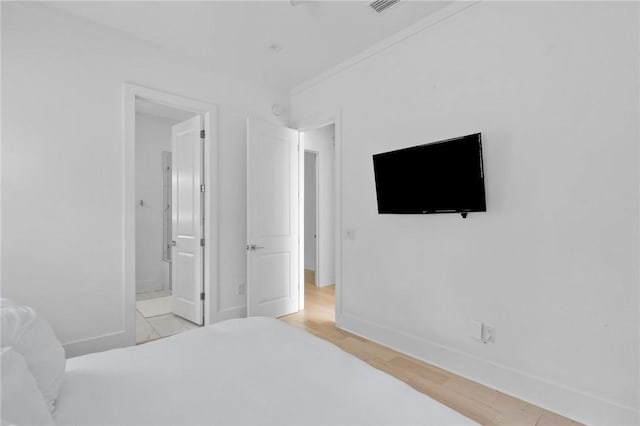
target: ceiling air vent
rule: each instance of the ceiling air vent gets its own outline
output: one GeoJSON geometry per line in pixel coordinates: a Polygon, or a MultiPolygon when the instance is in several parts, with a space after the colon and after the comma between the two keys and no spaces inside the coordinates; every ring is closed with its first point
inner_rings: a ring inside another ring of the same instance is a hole
{"type": "Polygon", "coordinates": [[[370,2],[370,7],[374,9],[376,12],[381,13],[390,7],[398,3],[401,0],[376,0],[371,3],[370,2]]]}

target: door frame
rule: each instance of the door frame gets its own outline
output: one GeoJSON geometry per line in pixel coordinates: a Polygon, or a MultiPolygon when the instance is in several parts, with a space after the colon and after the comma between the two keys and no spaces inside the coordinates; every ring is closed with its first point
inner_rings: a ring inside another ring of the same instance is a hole
{"type": "MultiPolygon", "coordinates": [[[[334,240],[335,290],[335,312],[337,324],[342,313],[342,249],[343,245],[342,232],[342,132],[341,106],[327,112],[305,115],[297,120],[297,128],[300,135],[307,131],[317,129],[331,124],[335,124],[334,133],[335,142],[334,159],[334,240]]],[[[300,241],[299,246],[300,260],[299,299],[299,309],[304,310],[304,191],[304,136],[301,141],[300,154],[302,158],[299,167],[299,216],[300,241]]]]}
{"type": "Polygon", "coordinates": [[[123,292],[125,333],[126,339],[131,345],[135,345],[135,279],[136,275],[135,248],[136,244],[135,205],[135,140],[136,118],[136,100],[138,99],[202,115],[205,133],[204,148],[204,183],[205,187],[204,208],[204,236],[205,240],[204,255],[204,326],[214,322],[215,309],[210,308],[217,306],[218,274],[218,191],[217,169],[218,161],[218,134],[217,105],[130,83],[123,83],[123,184],[124,188],[123,205],[123,236],[124,244],[123,261],[124,287],[123,292]]]}

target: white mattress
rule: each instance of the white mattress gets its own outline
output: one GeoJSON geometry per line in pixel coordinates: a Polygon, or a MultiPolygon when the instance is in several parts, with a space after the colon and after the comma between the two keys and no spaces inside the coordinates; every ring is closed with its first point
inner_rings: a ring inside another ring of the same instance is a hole
{"type": "Polygon", "coordinates": [[[65,380],[54,417],[57,425],[209,425],[254,424],[287,425],[407,425],[453,425],[474,424],[471,420],[413,389],[404,383],[374,368],[327,342],[308,333],[273,319],[262,317],[227,321],[143,345],[82,356],[68,360],[65,380]]]}

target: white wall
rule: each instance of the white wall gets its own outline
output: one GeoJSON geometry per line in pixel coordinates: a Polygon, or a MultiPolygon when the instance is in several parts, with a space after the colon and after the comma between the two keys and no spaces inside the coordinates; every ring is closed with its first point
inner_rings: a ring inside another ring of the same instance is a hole
{"type": "Polygon", "coordinates": [[[123,328],[123,82],[129,82],[217,104],[218,108],[219,162],[216,166],[219,180],[219,206],[208,206],[219,210],[219,294],[209,296],[213,320],[245,316],[246,296],[237,294],[238,286],[246,283],[246,116],[275,122],[270,106],[276,102],[288,110],[288,94],[217,75],[191,64],[188,60],[95,25],[70,18],[42,4],[2,2],[2,294],[33,306],[49,320],[71,355],[122,344],[123,328]]]}
{"type": "Polygon", "coordinates": [[[342,312],[337,312],[338,325],[587,423],[638,424],[639,355],[639,129],[638,4],[606,2],[480,2],[435,24],[436,19],[425,21],[425,29],[293,95],[294,123],[341,106],[342,213],[343,228],[355,230],[356,240],[343,241],[342,312]],[[377,215],[371,154],[481,131],[483,136],[488,212],[468,215],[377,215]],[[496,344],[482,344],[469,337],[468,320],[479,319],[496,328],[496,344]]]}
{"type": "Polygon", "coordinates": [[[305,163],[304,168],[304,243],[304,265],[305,269],[316,271],[316,207],[317,196],[316,193],[316,154],[311,152],[305,152],[304,159],[305,163]]]}
{"type": "Polygon", "coordinates": [[[162,155],[163,151],[171,152],[172,126],[178,123],[178,120],[141,114],[136,114],[136,145],[135,149],[136,163],[136,175],[135,179],[136,201],[142,200],[144,204],[136,206],[136,293],[156,290],[169,289],[169,263],[163,260],[163,213],[164,209],[163,200],[163,186],[162,155]]]}
{"type": "MultiPolygon", "coordinates": [[[[335,214],[334,191],[335,124],[331,124],[317,129],[308,130],[303,132],[303,138],[304,148],[317,153],[318,183],[317,187],[318,195],[318,223],[316,232],[318,236],[318,249],[316,278],[317,286],[335,285],[335,235],[334,218],[335,214]]],[[[307,241],[305,236],[305,248],[307,241]]]]}

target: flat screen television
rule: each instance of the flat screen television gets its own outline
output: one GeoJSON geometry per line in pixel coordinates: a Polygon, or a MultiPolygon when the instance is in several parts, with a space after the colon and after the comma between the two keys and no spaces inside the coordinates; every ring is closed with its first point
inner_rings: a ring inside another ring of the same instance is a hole
{"type": "Polygon", "coordinates": [[[461,213],[464,218],[468,212],[486,211],[486,207],[482,153],[481,133],[464,136],[373,155],[373,161],[377,198],[378,212],[382,214],[419,214],[442,213],[461,213]]]}

